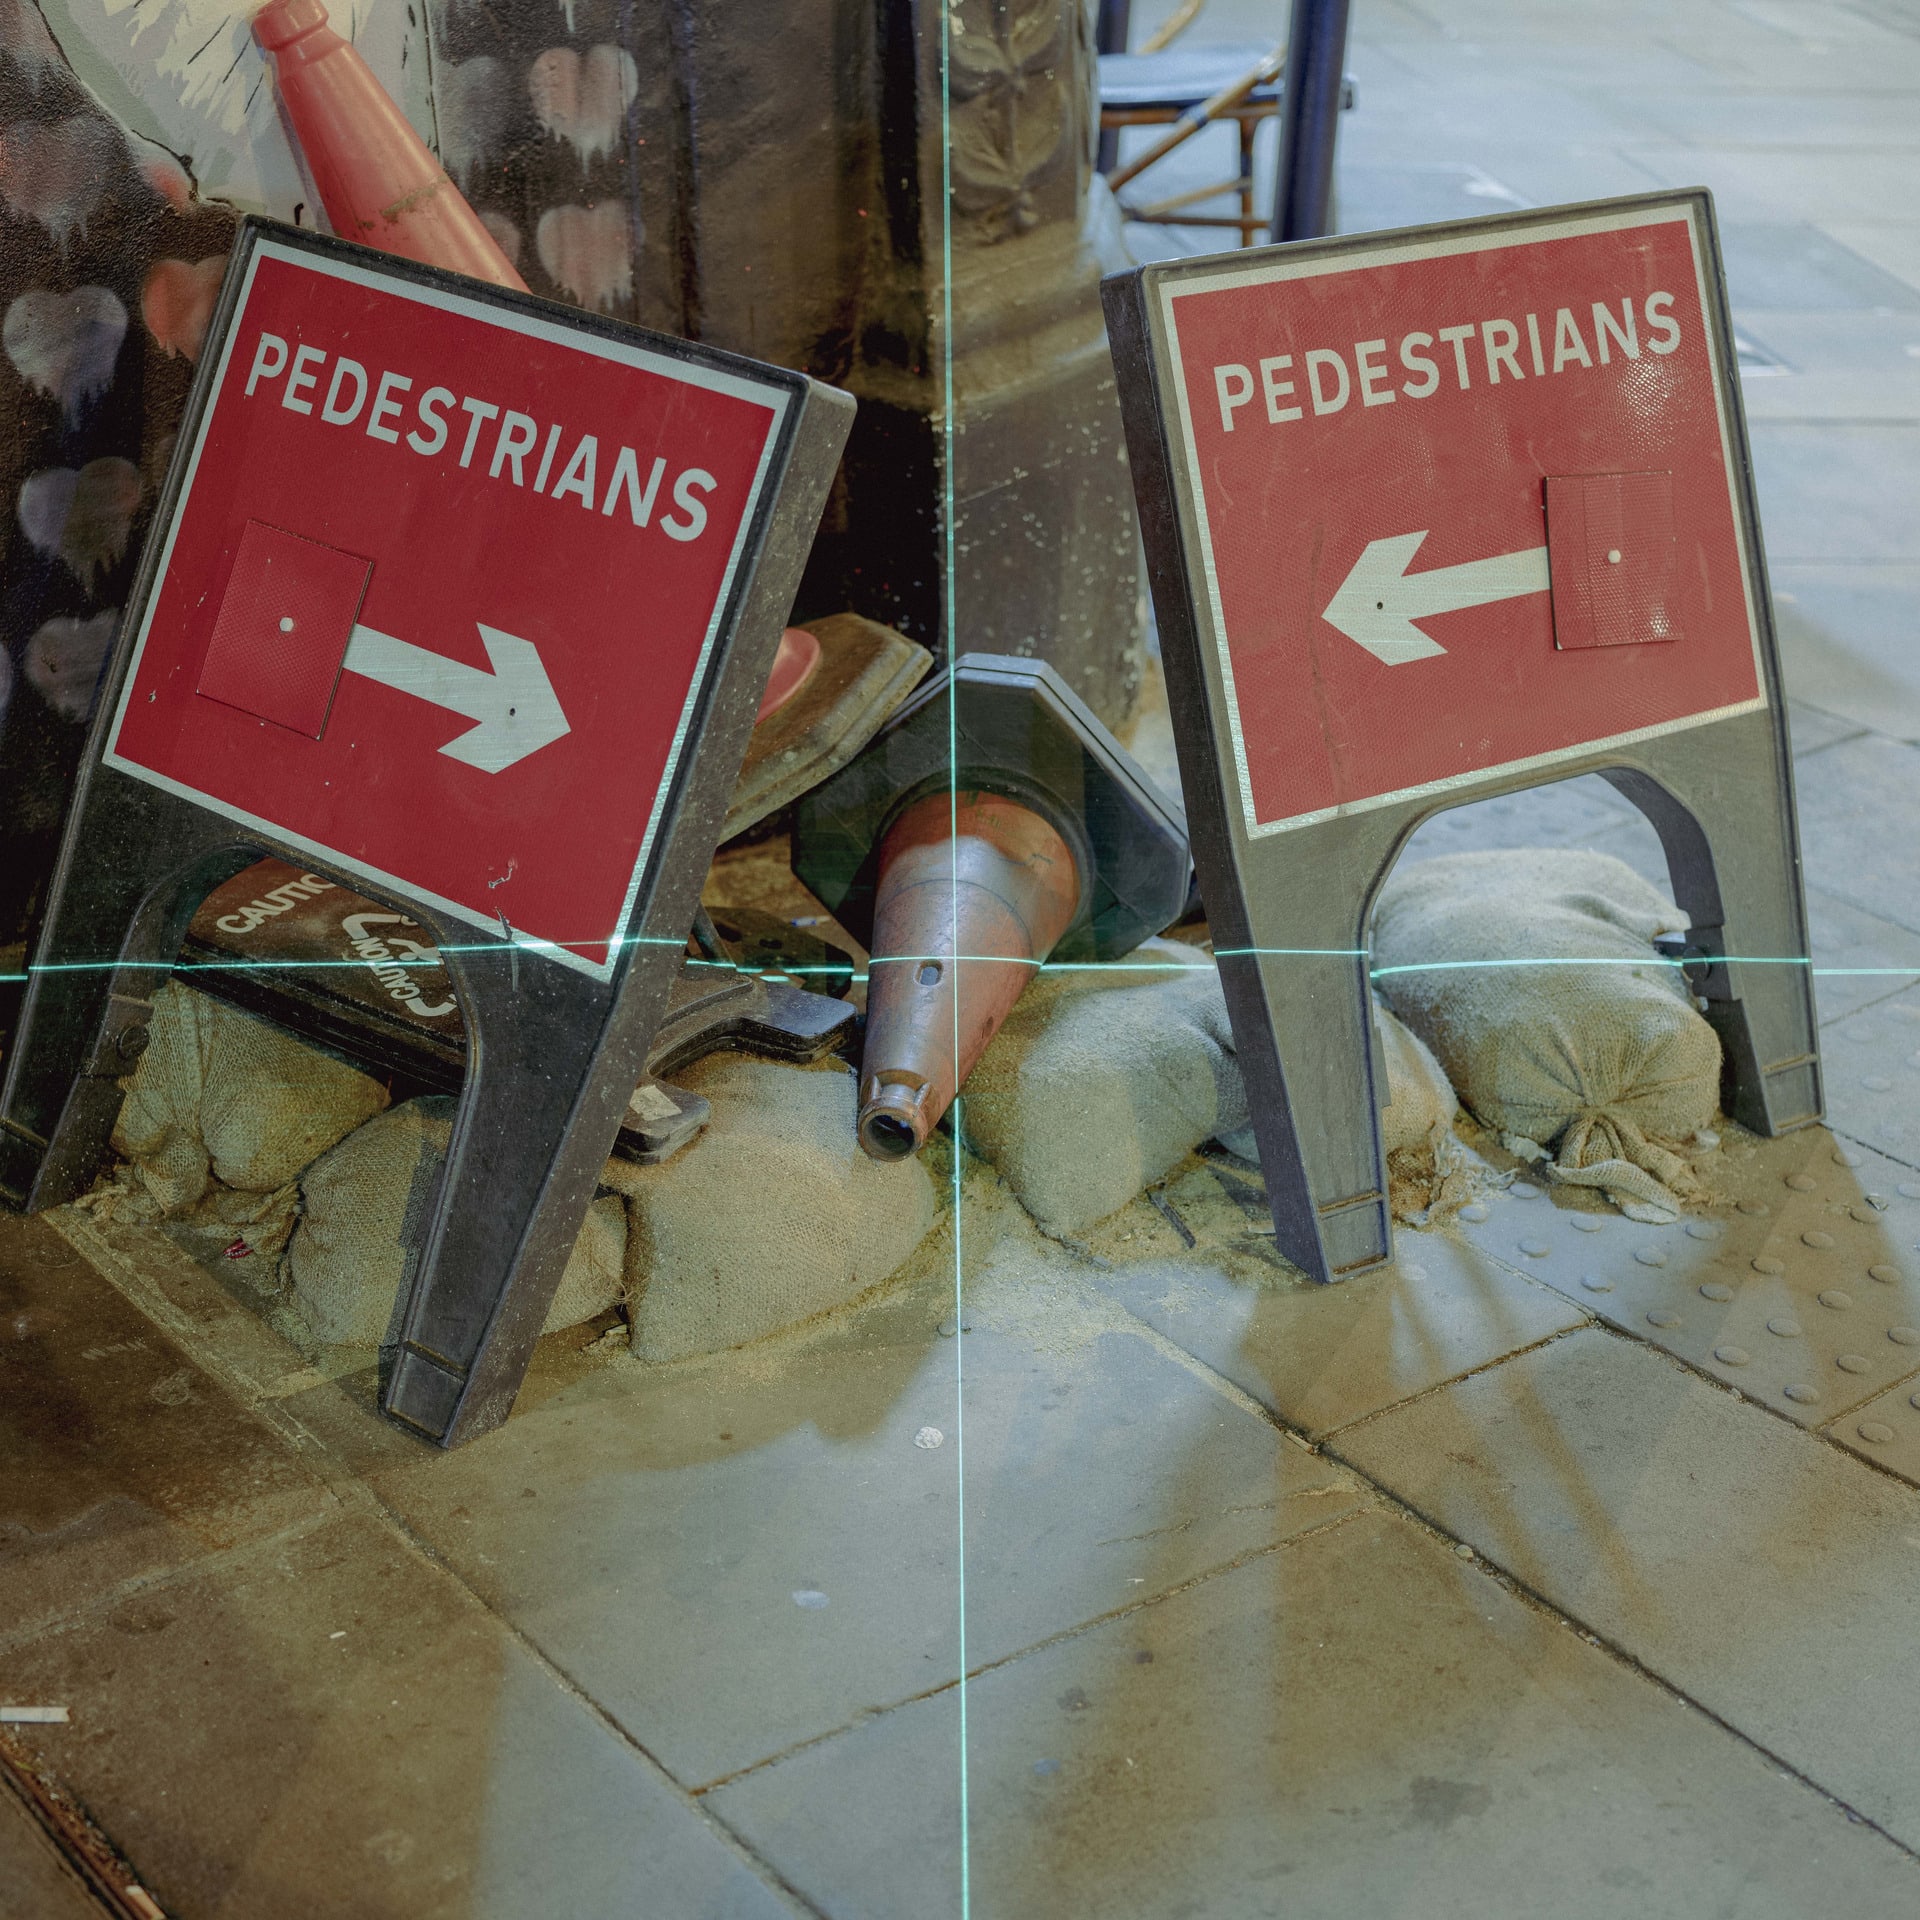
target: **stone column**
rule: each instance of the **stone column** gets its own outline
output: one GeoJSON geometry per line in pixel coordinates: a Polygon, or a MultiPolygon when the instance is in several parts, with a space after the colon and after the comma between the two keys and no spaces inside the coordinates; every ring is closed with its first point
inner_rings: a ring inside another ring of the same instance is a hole
{"type": "Polygon", "coordinates": [[[1121,262],[1111,203],[1094,174],[1091,12],[1084,0],[949,0],[949,117],[942,116],[941,6],[931,0],[577,0],[563,7],[481,8],[444,0],[432,18],[436,114],[444,158],[539,291],[799,368],[855,392],[862,411],[802,594],[801,616],[852,608],[945,649],[947,444],[944,431],[947,142],[951,144],[953,610],[959,648],[1039,654],[1055,665],[1105,719],[1124,718],[1138,688],[1143,607],[1132,502],[1098,300],[1100,272],[1121,262]]]}

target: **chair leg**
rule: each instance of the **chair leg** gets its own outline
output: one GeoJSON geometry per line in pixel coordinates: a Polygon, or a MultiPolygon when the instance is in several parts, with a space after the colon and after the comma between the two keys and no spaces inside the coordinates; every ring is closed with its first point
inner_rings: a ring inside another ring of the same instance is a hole
{"type": "Polygon", "coordinates": [[[1239,141],[1239,200],[1241,219],[1240,244],[1243,248],[1252,244],[1254,207],[1252,167],[1256,121],[1244,115],[1237,118],[1239,141]]]}

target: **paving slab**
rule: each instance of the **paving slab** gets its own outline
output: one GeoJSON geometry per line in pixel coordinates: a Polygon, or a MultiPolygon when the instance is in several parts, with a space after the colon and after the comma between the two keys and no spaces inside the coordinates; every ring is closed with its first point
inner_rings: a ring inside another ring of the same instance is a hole
{"type": "Polygon", "coordinates": [[[1720,254],[1726,263],[1726,290],[1736,313],[1872,313],[1876,308],[1898,313],[1920,313],[1920,290],[1874,249],[1859,246],[1854,228],[1821,227],[1809,221],[1769,221],[1765,219],[1727,219],[1723,208],[1720,212],[1720,254]]]}
{"type": "Polygon", "coordinates": [[[1798,782],[1797,798],[1806,873],[1822,890],[1895,924],[1920,933],[1920,747],[1868,734],[1835,745],[1819,756],[1818,775],[1798,782]]]}
{"type": "Polygon", "coordinates": [[[315,1365],[262,1315],[272,1309],[271,1264],[254,1257],[243,1263],[195,1258],[174,1236],[187,1231],[154,1223],[107,1220],[82,1205],[50,1209],[40,1218],[143,1314],[188,1348],[247,1405],[268,1403],[324,1377],[335,1368],[315,1365]]]}
{"type": "MultiPolygon", "coordinates": [[[[1920,740],[1920,677],[1913,646],[1917,606],[1920,602],[1920,566],[1909,564],[1808,565],[1784,563],[1771,568],[1784,675],[1788,689],[1864,729],[1909,742],[1920,740]]],[[[1920,358],[1911,363],[1920,375],[1920,358]]]]}
{"type": "Polygon", "coordinates": [[[1519,1267],[1625,1332],[1661,1348],[1793,1421],[1815,1426],[1920,1372],[1920,1185],[1903,1196],[1911,1171],[1814,1127],[1768,1142],[1737,1134],[1703,1169],[1722,1201],[1712,1213],[1662,1227],[1633,1222],[1577,1189],[1547,1192],[1527,1180],[1467,1210],[1460,1229],[1487,1257],[1519,1267]]]}
{"type": "MultiPolygon", "coordinates": [[[[1628,148],[1623,157],[1642,167],[1664,187],[1709,186],[1729,222],[1852,222],[1870,219],[1890,205],[1906,205],[1913,167],[1908,152],[1870,147],[1841,152],[1828,149],[1770,150],[1764,147],[1702,146],[1628,148]]],[[[1818,88],[1822,63],[1788,49],[1762,65],[1743,61],[1746,71],[1764,86],[1818,88]]],[[[1907,39],[1888,55],[1883,84],[1909,89],[1920,86],[1920,40],[1907,39]]]]}
{"type": "Polygon", "coordinates": [[[1920,1384],[1909,1379],[1851,1410],[1821,1429],[1824,1435],[1882,1469],[1920,1486],[1920,1384]]]}
{"type": "MultiPolygon", "coordinates": [[[[1005,1920],[1108,1914],[1134,1920],[1483,1920],[1491,1913],[1553,1914],[1559,1920],[1797,1920],[1810,1913],[1908,1917],[1920,1900],[1920,1865],[1693,1711],[1531,1607],[1403,1518],[1361,1517],[978,1677],[966,1689],[971,1911],[1005,1920]]],[[[960,1834],[958,1702],[950,1691],[758,1771],[712,1795],[725,1817],[834,1920],[958,1914],[960,1834]]]]}
{"type": "Polygon", "coordinates": [[[1423,1515],[1884,1829],[1908,1848],[1920,1845],[1920,1770],[1914,1767],[1912,1729],[1920,1715],[1920,1672],[1910,1655],[1920,1624],[1920,1492],[1686,1370],[1654,1348],[1596,1329],[1573,1335],[1354,1428],[1335,1441],[1336,1450],[1423,1515]]]}
{"type": "Polygon", "coordinates": [[[1853,1139],[1871,1146],[1900,1162],[1899,1184],[1920,1180],[1920,1098],[1920,988],[1911,987],[1839,1021],[1831,1030],[1827,1076],[1828,1110],[1832,1125],[1853,1139]]]}
{"type": "Polygon", "coordinates": [[[1757,420],[1749,423],[1755,478],[1768,555],[1771,566],[1868,562],[1910,564],[1920,559],[1920,535],[1910,505],[1920,494],[1920,425],[1906,420],[1852,423],[1757,420]]]}
{"type": "Polygon", "coordinates": [[[1752,140],[1757,129],[1764,129],[1767,144],[1776,149],[1799,147],[1861,148],[1866,146],[1911,149],[1915,143],[1911,98],[1900,93],[1874,95],[1854,93],[1821,95],[1808,92],[1770,93],[1744,89],[1736,93],[1718,93],[1696,88],[1682,92],[1649,94],[1636,103],[1641,117],[1657,125],[1679,145],[1735,145],[1752,140]]]}
{"type": "Polygon", "coordinates": [[[89,1604],[101,1590],[336,1512],[332,1497],[279,1436],[231,1400],[221,1385],[134,1307],[42,1220],[0,1213],[0,1457],[12,1470],[0,1471],[0,1639],[89,1604]]]}
{"type": "Polygon", "coordinates": [[[182,1920],[390,1920],[623,1920],[638,1912],[698,1920],[770,1920],[797,1910],[744,1863],[733,1842],[451,1581],[374,1520],[349,1518],[285,1546],[262,1547],[123,1601],[87,1624],[13,1649],[9,1684],[69,1703],[73,1721],[38,1744],[48,1764],[135,1861],[161,1907],[182,1920]]]}
{"type": "Polygon", "coordinates": [[[1866,723],[1825,710],[1817,705],[1790,700],[1788,706],[1790,744],[1796,760],[1866,730],[1866,723]]]}
{"type": "Polygon", "coordinates": [[[1825,231],[1843,245],[1907,287],[1920,299],[1920,221],[1902,220],[1835,221],[1823,223],[1825,231]]]}
{"type": "Polygon", "coordinates": [[[1505,1264],[1444,1232],[1395,1227],[1395,1261],[1331,1287],[1312,1282],[1272,1256],[1268,1218],[1266,1255],[1254,1252],[1266,1203],[1257,1172],[1219,1164],[1191,1170],[1168,1183],[1158,1198],[1197,1243],[1183,1255],[1117,1265],[1094,1284],[1176,1345],[1197,1357],[1289,1424],[1315,1437],[1585,1322],[1584,1308],[1528,1283],[1505,1264]]]}
{"type": "Polygon", "coordinates": [[[1350,1510],[1363,1493],[1201,1375],[1165,1356],[1117,1309],[1078,1321],[1051,1247],[1032,1273],[1035,1296],[1024,1329],[1009,1310],[954,1333],[951,1286],[909,1289],[819,1335],[669,1370],[622,1359],[602,1367],[455,1454],[381,1467],[371,1484],[413,1531],[687,1785],[702,1785],[951,1679],[958,1670],[961,1609],[971,1658],[998,1658],[1350,1510]],[[962,1438],[955,1416],[959,1372],[964,1371],[964,1561],[960,1550],[962,1438]]]}
{"type": "Polygon", "coordinates": [[[1818,886],[1807,885],[1805,894],[1810,924],[1813,987],[1819,1021],[1828,1029],[1821,1042],[1825,1046],[1835,1024],[1865,1007],[1890,1000],[1920,979],[1920,935],[1831,895],[1818,886]]]}

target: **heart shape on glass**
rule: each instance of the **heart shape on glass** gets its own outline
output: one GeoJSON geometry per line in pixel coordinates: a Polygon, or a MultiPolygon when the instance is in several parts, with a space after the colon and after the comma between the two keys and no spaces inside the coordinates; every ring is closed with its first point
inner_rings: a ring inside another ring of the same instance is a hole
{"type": "Polygon", "coordinates": [[[172,258],[159,259],[151,268],[141,291],[141,313],[148,332],[169,354],[179,354],[194,362],[198,359],[227,264],[227,255],[221,254],[192,263],[172,258]]]}
{"type": "Polygon", "coordinates": [[[587,306],[609,310],[631,296],[633,280],[631,216],[624,202],[609,201],[593,207],[562,205],[543,213],[536,230],[536,249],[542,265],[555,284],[587,306]]]}
{"type": "Polygon", "coordinates": [[[617,143],[625,113],[638,92],[637,68],[631,55],[621,48],[605,44],[593,46],[584,57],[570,48],[554,48],[541,53],[530,66],[528,83],[534,112],[547,132],[570,143],[587,163],[613,150],[617,143]]]}
{"type": "Polygon", "coordinates": [[[25,677],[60,717],[81,724],[89,718],[103,663],[114,636],[119,617],[118,609],[110,609],[85,620],[62,616],[45,621],[29,640],[24,656],[25,677]]]}
{"type": "Polygon", "coordinates": [[[109,288],[88,284],[63,293],[39,288],[20,294],[8,308],[0,332],[6,354],[24,381],[61,402],[69,423],[76,421],[82,408],[109,387],[129,319],[123,304],[109,288]]]}
{"type": "Polygon", "coordinates": [[[74,116],[57,121],[19,121],[0,134],[0,196],[18,213],[39,222],[61,247],[97,204],[114,165],[125,153],[125,144],[111,123],[88,116],[74,116]]]}
{"type": "Polygon", "coordinates": [[[57,556],[84,586],[92,588],[96,575],[109,571],[124,556],[143,489],[139,471],[129,462],[113,455],[91,461],[78,471],[66,468],[43,469],[28,477],[19,490],[16,515],[32,546],[50,557],[57,556]]]}

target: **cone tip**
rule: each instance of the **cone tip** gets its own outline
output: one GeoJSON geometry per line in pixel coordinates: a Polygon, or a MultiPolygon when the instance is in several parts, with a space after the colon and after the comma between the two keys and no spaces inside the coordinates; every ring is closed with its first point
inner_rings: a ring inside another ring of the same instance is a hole
{"type": "Polygon", "coordinates": [[[924,1144],[932,1127],[926,1104],[934,1091],[930,1085],[909,1075],[895,1075],[884,1081],[869,1079],[856,1124],[857,1137],[868,1157],[885,1162],[905,1159],[917,1153],[924,1144]]]}

